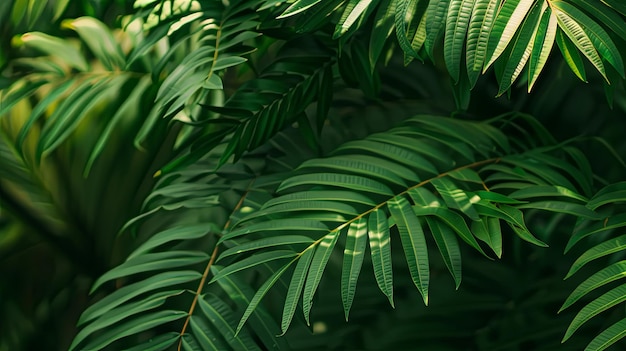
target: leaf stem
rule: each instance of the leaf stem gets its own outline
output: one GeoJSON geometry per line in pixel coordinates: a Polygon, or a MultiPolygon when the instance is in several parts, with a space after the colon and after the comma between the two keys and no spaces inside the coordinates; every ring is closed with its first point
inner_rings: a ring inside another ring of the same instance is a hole
{"type": "MultiPolygon", "coordinates": [[[[188,311],[188,315],[182,328],[180,333],[180,337],[177,349],[179,351],[181,351],[182,343],[182,338],[185,333],[198,301],[204,287],[211,268],[217,258],[219,246],[216,244],[214,248],[209,261],[203,273],[201,280],[197,289],[193,300],[188,311]]],[[[247,191],[243,194],[234,208],[232,212],[234,214],[237,210],[241,208],[252,184],[255,182],[252,180],[249,186],[247,191]]],[[[231,218],[230,217],[224,226],[224,230],[228,229],[232,223],[231,218]]]]}

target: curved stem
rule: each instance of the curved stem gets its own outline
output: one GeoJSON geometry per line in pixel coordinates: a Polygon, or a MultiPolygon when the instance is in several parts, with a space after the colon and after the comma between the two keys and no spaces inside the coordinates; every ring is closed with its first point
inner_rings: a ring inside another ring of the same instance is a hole
{"type": "MultiPolygon", "coordinates": [[[[204,287],[211,268],[215,261],[217,257],[219,247],[216,242],[215,248],[214,248],[209,261],[203,273],[201,280],[197,289],[189,310],[188,315],[182,328],[180,333],[180,337],[178,345],[177,350],[180,351],[182,346],[182,338],[185,333],[198,301],[204,287]]],[[[242,206],[247,195],[249,190],[243,194],[231,213],[235,213],[242,206]]],[[[230,217],[224,226],[224,230],[228,229],[232,223],[230,217]]],[[[248,188],[251,186],[254,181],[253,179],[248,188]]]]}

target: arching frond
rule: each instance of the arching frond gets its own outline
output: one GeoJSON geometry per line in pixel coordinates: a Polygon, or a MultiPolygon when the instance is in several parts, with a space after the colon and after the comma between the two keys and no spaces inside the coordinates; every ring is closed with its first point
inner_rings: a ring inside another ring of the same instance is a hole
{"type": "MultiPolygon", "coordinates": [[[[285,305],[292,306],[302,298],[304,317],[308,321],[314,295],[340,238],[345,237],[341,286],[345,311],[348,315],[365,252],[363,242],[369,241],[373,267],[380,290],[392,301],[392,275],[389,263],[390,242],[399,236],[411,277],[426,304],[429,299],[429,264],[426,235],[432,235],[446,264],[458,287],[461,280],[459,238],[487,257],[487,248],[501,256],[502,223],[522,239],[541,246],[546,245],[531,233],[525,224],[523,210],[531,208],[559,212],[572,212],[590,218],[598,218],[597,214],[584,207],[585,196],[577,194],[583,189],[589,189],[588,179],[576,173],[568,174],[565,170],[573,167],[561,159],[550,155],[554,150],[553,146],[533,147],[524,139],[509,139],[494,126],[518,122],[507,120],[493,120],[493,124],[468,122],[433,116],[417,116],[408,120],[400,127],[340,146],[327,158],[308,161],[301,165],[293,176],[284,180],[277,190],[280,196],[267,202],[260,210],[243,218],[219,240],[224,243],[241,238],[260,241],[265,244],[246,248],[235,265],[241,268],[224,270],[213,279],[217,281],[238,271],[264,263],[266,257],[281,258],[286,262],[279,274],[294,273],[285,305]],[[281,235],[304,235],[315,241],[301,248],[285,249],[281,235]],[[544,202],[541,197],[564,193],[563,201],[544,202]],[[303,265],[299,262],[305,258],[311,262],[303,265]],[[561,193],[558,186],[568,184],[561,193]],[[574,182],[567,180],[572,175],[574,182]]],[[[284,333],[295,311],[291,307],[283,317],[282,329],[284,333]]],[[[268,280],[257,293],[260,299],[270,289],[274,281],[268,280]]],[[[219,258],[229,262],[233,254],[219,258]]]]}
{"type": "MultiPolygon", "coordinates": [[[[587,205],[589,209],[602,212],[602,218],[596,221],[580,220],[567,246],[567,251],[584,239],[596,243],[580,255],[572,265],[566,279],[578,272],[582,267],[611,255],[617,257],[621,257],[626,249],[624,230],[626,223],[624,213],[616,209],[621,208],[626,201],[626,184],[622,182],[606,186],[590,199],[587,205]]],[[[616,281],[622,279],[626,273],[625,261],[609,261],[606,267],[592,274],[579,284],[562,305],[560,312],[585,299],[585,304],[581,307],[569,326],[561,342],[566,342],[582,326],[593,318],[625,301],[626,291],[626,284],[616,285],[616,281]],[[598,296],[598,291],[603,293],[598,296]],[[589,296],[593,296],[590,301],[589,296]]],[[[585,350],[605,350],[626,336],[624,332],[624,318],[608,327],[592,339],[585,350]]]]}

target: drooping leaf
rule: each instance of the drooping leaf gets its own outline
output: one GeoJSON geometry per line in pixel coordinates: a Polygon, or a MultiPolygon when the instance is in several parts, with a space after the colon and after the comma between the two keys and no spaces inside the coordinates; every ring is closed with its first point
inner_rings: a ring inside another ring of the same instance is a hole
{"type": "Polygon", "coordinates": [[[475,0],[469,23],[466,44],[466,64],[470,87],[474,87],[487,58],[487,46],[489,38],[489,34],[500,2],[500,0],[475,0]]]}
{"type": "Polygon", "coordinates": [[[411,208],[410,203],[403,197],[396,197],[388,201],[389,210],[396,223],[400,236],[405,255],[413,281],[423,298],[424,303],[428,305],[428,291],[430,279],[428,253],[425,238],[421,224],[411,208]]]}
{"type": "Polygon", "coordinates": [[[566,276],[566,278],[570,277],[575,273],[582,267],[588,263],[598,258],[606,256],[611,254],[617,252],[623,251],[626,247],[626,234],[618,237],[608,240],[593,247],[585,251],[572,265],[566,276]]]}
{"type": "Polygon", "coordinates": [[[626,277],[626,261],[619,261],[595,273],[580,284],[576,288],[568,297],[561,307],[559,311],[566,309],[588,293],[613,281],[626,277]]]}
{"type": "Polygon", "coordinates": [[[299,259],[294,271],[289,287],[284,304],[282,316],[281,329],[283,334],[286,332],[290,325],[296,310],[297,304],[300,299],[307,275],[315,250],[315,246],[312,246],[304,251],[299,259]]]}
{"type": "Polygon", "coordinates": [[[305,319],[308,325],[310,323],[309,319],[314,295],[321,281],[322,276],[335,245],[339,236],[340,232],[330,232],[319,243],[311,262],[307,275],[303,292],[303,306],[302,306],[305,319]]]}
{"type": "Polygon", "coordinates": [[[341,287],[341,292],[346,320],[348,320],[349,312],[355,295],[357,282],[361,269],[365,253],[368,235],[367,218],[361,216],[359,219],[351,223],[348,229],[347,234],[346,246],[344,250],[344,256],[342,272],[341,287]]]}
{"type": "Polygon", "coordinates": [[[462,54],[472,12],[475,5],[475,0],[451,0],[448,11],[448,15],[446,19],[444,43],[444,59],[449,73],[455,83],[459,81],[462,54]]]}
{"type": "Polygon", "coordinates": [[[596,336],[589,344],[585,349],[585,351],[601,351],[606,349],[618,341],[622,339],[626,336],[626,319],[622,319],[609,327],[596,336]]]}
{"type": "Polygon", "coordinates": [[[535,2],[534,0],[508,0],[504,1],[497,14],[492,27],[487,45],[487,54],[485,59],[486,63],[483,69],[484,73],[504,51],[512,39],[535,2]]]}
{"type": "Polygon", "coordinates": [[[556,36],[558,25],[557,19],[550,7],[546,7],[543,13],[539,23],[528,62],[528,92],[531,91],[546,63],[553,47],[556,36]]]}
{"type": "Polygon", "coordinates": [[[626,300],[626,285],[621,285],[607,292],[594,300],[581,309],[569,326],[562,341],[565,341],[570,338],[575,331],[581,326],[592,318],[604,311],[626,300]]]}
{"type": "Polygon", "coordinates": [[[455,288],[458,289],[461,283],[462,272],[461,261],[461,253],[456,236],[452,230],[438,219],[434,217],[426,217],[425,219],[428,225],[439,250],[446,266],[453,278],[455,283],[455,288]]]}
{"type": "Polygon", "coordinates": [[[372,258],[372,263],[376,280],[380,289],[387,297],[392,307],[394,306],[393,297],[393,275],[391,251],[391,246],[389,228],[387,217],[382,210],[378,209],[370,214],[368,221],[368,234],[370,250],[372,258]]]}

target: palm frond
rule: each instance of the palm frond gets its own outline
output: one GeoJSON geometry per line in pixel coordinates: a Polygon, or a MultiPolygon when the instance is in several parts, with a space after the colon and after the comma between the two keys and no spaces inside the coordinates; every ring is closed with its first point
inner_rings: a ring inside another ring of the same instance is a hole
{"type": "MultiPolygon", "coordinates": [[[[586,79],[573,55],[583,55],[605,79],[609,83],[624,79],[624,65],[620,50],[626,40],[626,23],[622,8],[613,1],[596,2],[588,0],[563,1],[559,0],[389,0],[376,2],[368,1],[351,1],[336,9],[344,12],[336,24],[335,36],[351,36],[359,30],[371,30],[369,55],[372,67],[376,64],[382,49],[394,28],[397,35],[397,42],[407,57],[406,64],[413,58],[421,58],[419,52],[423,45],[428,56],[434,60],[434,49],[443,42],[443,58],[449,73],[455,83],[463,82],[465,73],[469,79],[467,89],[473,87],[480,73],[484,73],[496,63],[504,67],[495,70],[499,86],[499,94],[506,92],[526,69],[528,89],[532,89],[552,50],[555,38],[565,36],[571,45],[565,49],[562,37],[558,42],[564,59],[581,79],[586,79]],[[372,29],[368,27],[367,16],[374,17],[375,23],[372,29]],[[611,70],[605,69],[605,63],[611,66],[611,70]],[[347,18],[360,20],[347,21],[347,18]]],[[[279,18],[294,16],[301,18],[314,12],[322,2],[295,2],[279,18]]],[[[333,22],[332,11],[317,11],[318,21],[333,22]]]]}
{"type": "MultiPolygon", "coordinates": [[[[597,192],[595,196],[590,199],[587,206],[590,210],[600,211],[604,215],[598,221],[580,220],[568,244],[566,251],[582,240],[590,240],[596,244],[582,253],[572,265],[565,278],[569,278],[590,262],[599,260],[610,255],[621,257],[626,248],[624,241],[626,237],[623,233],[626,222],[623,214],[618,210],[626,200],[626,186],[624,182],[609,185],[597,192]]],[[[613,262],[609,261],[607,266],[598,271],[589,273],[588,277],[578,285],[562,305],[560,312],[570,307],[585,298],[585,304],[580,309],[572,321],[563,338],[562,342],[566,342],[582,326],[598,315],[624,302],[626,284],[617,285],[613,283],[624,277],[625,272],[624,261],[613,262]],[[603,293],[598,296],[598,291],[603,293]]],[[[624,337],[624,319],[607,327],[590,341],[586,350],[604,350],[617,342],[624,337]]]]}
{"type": "MultiPolygon", "coordinates": [[[[413,282],[427,304],[429,295],[429,265],[425,233],[433,235],[448,268],[458,286],[461,280],[460,255],[456,235],[485,256],[485,245],[500,257],[501,251],[502,222],[525,241],[544,246],[526,227],[522,209],[531,208],[567,213],[569,206],[591,218],[598,218],[594,211],[584,212],[565,197],[563,207],[544,206],[540,189],[555,189],[550,193],[556,193],[569,165],[564,160],[550,156],[555,146],[534,147],[523,139],[508,139],[492,124],[467,122],[426,115],[409,119],[400,127],[340,146],[327,158],[308,161],[301,165],[293,176],[284,180],[277,190],[280,196],[267,202],[259,211],[243,218],[220,239],[221,244],[242,238],[267,243],[255,247],[247,246],[235,265],[243,269],[264,263],[266,258],[283,258],[287,260],[279,274],[286,274],[297,261],[286,306],[292,306],[302,296],[304,317],[308,321],[314,295],[330,258],[341,237],[347,236],[343,256],[342,296],[346,315],[350,309],[362,260],[365,254],[362,244],[367,232],[377,281],[382,292],[392,301],[391,272],[388,261],[390,241],[397,228],[413,282]],[[296,234],[310,236],[315,241],[302,249],[288,249],[274,236],[296,234]],[[363,162],[369,158],[382,160],[389,166],[377,167],[375,163],[363,162]],[[536,188],[536,192],[528,198],[523,191],[536,188]],[[305,256],[311,263],[299,264],[305,256]]],[[[572,202],[587,199],[578,193],[589,186],[587,179],[574,174],[576,185],[570,182],[566,194],[573,193],[572,202]]],[[[283,316],[283,332],[293,312],[291,307],[283,316]]],[[[260,299],[272,283],[268,281],[257,293],[260,299]]],[[[227,270],[213,278],[217,281],[235,272],[227,270]]],[[[491,121],[497,125],[519,122],[504,119],[491,121]]],[[[234,259],[230,253],[227,261],[234,259]]]]}

